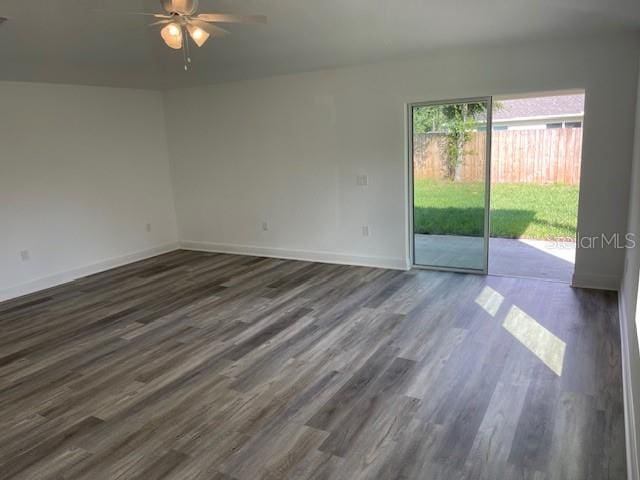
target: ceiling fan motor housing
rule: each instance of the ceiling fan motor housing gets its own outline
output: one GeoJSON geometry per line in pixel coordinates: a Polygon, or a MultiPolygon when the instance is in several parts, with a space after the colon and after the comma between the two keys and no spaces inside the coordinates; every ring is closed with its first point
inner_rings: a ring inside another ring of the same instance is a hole
{"type": "Polygon", "coordinates": [[[161,0],[162,5],[165,11],[169,13],[176,13],[182,15],[194,15],[198,7],[198,0],[161,0]]]}

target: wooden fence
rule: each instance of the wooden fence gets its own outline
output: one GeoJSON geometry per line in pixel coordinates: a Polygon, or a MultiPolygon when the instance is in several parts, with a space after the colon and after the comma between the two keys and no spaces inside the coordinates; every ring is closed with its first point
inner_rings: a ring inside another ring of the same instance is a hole
{"type": "MultiPolygon", "coordinates": [[[[492,181],[499,183],[534,183],[538,184],[555,183],[574,185],[579,184],[582,142],[582,128],[564,128],[556,129],[494,131],[492,137],[492,181]]],[[[443,147],[444,135],[427,133],[414,135],[414,174],[416,178],[444,178],[444,166],[443,147]]],[[[479,181],[484,178],[485,166],[485,147],[486,135],[482,132],[474,132],[466,148],[467,152],[460,172],[460,179],[464,181],[479,181]]]]}

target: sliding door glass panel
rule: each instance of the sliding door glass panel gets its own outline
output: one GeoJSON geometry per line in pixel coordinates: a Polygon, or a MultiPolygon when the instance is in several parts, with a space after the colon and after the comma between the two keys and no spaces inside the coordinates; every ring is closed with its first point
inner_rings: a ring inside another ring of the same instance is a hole
{"type": "Polygon", "coordinates": [[[488,161],[490,150],[491,99],[485,98],[443,103],[416,104],[411,107],[412,180],[413,184],[413,262],[417,266],[486,273],[488,241],[488,161]]]}

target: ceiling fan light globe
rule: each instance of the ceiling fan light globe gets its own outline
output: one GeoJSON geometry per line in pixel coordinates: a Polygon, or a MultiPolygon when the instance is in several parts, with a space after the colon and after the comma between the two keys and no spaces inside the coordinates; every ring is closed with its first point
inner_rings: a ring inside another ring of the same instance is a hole
{"type": "Polygon", "coordinates": [[[181,49],[183,45],[183,38],[181,26],[176,23],[170,23],[161,29],[161,37],[170,48],[177,49],[181,49]]]}
{"type": "Polygon", "coordinates": [[[188,25],[187,28],[190,35],[196,45],[200,47],[210,38],[210,34],[201,28],[197,26],[193,25],[188,25]]]}

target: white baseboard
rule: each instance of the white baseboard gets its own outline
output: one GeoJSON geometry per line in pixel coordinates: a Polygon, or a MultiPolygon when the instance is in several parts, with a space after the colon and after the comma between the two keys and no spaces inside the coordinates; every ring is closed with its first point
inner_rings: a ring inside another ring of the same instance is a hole
{"type": "Polygon", "coordinates": [[[324,263],[339,264],[405,270],[409,269],[406,259],[398,258],[363,256],[329,252],[300,250],[253,246],[243,245],[223,244],[199,241],[180,241],[181,249],[220,253],[246,255],[293,260],[298,260],[324,263]]]}
{"type": "MultiPolygon", "coordinates": [[[[618,296],[620,328],[621,337],[622,372],[623,386],[625,429],[628,480],[640,480],[637,437],[635,417],[636,417],[634,398],[631,349],[628,328],[630,319],[628,319],[624,300],[624,293],[621,291],[618,296]]],[[[640,388],[640,385],[635,387],[640,388]]]]}
{"type": "Polygon", "coordinates": [[[0,290],[0,301],[4,301],[69,282],[82,277],[97,273],[127,264],[179,249],[179,244],[175,242],[151,248],[125,255],[108,259],[92,264],[40,278],[26,283],[0,290]]]}
{"type": "Polygon", "coordinates": [[[572,286],[580,288],[607,290],[618,291],[620,286],[620,277],[613,275],[585,274],[574,274],[572,280],[572,286]]]}

